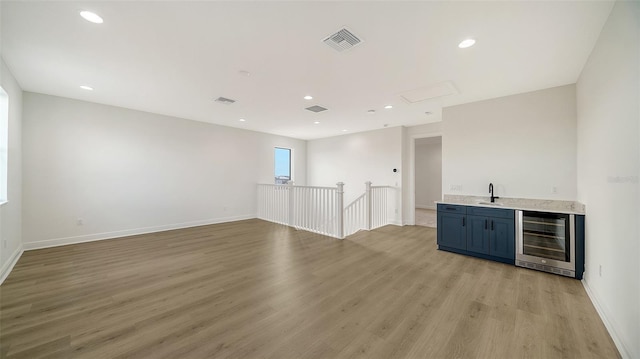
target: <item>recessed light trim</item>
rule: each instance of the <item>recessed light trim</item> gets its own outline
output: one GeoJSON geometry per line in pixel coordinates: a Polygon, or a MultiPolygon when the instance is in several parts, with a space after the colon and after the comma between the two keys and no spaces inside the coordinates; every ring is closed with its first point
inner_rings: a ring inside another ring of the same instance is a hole
{"type": "Polygon", "coordinates": [[[368,110],[367,113],[371,114],[375,114],[376,111],[372,109],[370,110],[368,110]]]}
{"type": "Polygon", "coordinates": [[[312,100],[313,98],[312,96],[308,95],[307,95],[303,97],[305,100],[312,100]]]}
{"type": "Polygon", "coordinates": [[[315,123],[316,125],[321,123],[318,121],[314,121],[314,125],[315,123]]]}
{"type": "Polygon", "coordinates": [[[102,24],[104,22],[102,18],[98,15],[90,11],[82,10],[84,11],[80,11],[80,16],[84,18],[86,20],[92,23],[98,24],[102,24]]]}
{"type": "Polygon", "coordinates": [[[427,111],[424,113],[428,116],[432,115],[432,112],[428,111],[427,111]]]}
{"type": "Polygon", "coordinates": [[[81,89],[89,91],[93,91],[94,89],[92,87],[84,85],[79,86],[81,89]]]}
{"type": "Polygon", "coordinates": [[[246,120],[242,118],[237,121],[241,122],[246,122],[246,120]]]}
{"type": "Polygon", "coordinates": [[[391,109],[394,107],[391,105],[387,105],[383,107],[386,109],[391,109]]]}
{"type": "Polygon", "coordinates": [[[472,46],[476,43],[476,40],[471,38],[467,39],[466,39],[459,43],[458,47],[461,48],[468,48],[472,46]]]}
{"type": "Polygon", "coordinates": [[[342,132],[348,132],[348,130],[347,129],[343,129],[342,132]]]}

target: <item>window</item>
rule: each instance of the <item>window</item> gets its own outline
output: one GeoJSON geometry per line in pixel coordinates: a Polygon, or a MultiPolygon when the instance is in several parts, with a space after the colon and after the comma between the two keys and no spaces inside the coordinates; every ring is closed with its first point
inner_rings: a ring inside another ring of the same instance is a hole
{"type": "Polygon", "coordinates": [[[1,86],[0,88],[0,204],[8,202],[7,188],[8,172],[8,106],[9,106],[7,94],[1,86]]]}
{"type": "Polygon", "coordinates": [[[284,148],[280,148],[276,147],[274,152],[275,164],[275,184],[287,184],[291,179],[291,149],[284,148]]]}

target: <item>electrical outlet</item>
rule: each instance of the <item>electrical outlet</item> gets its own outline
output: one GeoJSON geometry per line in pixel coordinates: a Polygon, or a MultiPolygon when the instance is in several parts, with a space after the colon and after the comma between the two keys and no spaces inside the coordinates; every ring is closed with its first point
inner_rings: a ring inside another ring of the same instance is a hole
{"type": "Polygon", "coordinates": [[[602,265],[599,265],[599,276],[602,277],[602,265]]]}
{"type": "Polygon", "coordinates": [[[78,226],[82,226],[84,224],[84,220],[82,218],[78,218],[76,222],[76,223],[78,226]]]}
{"type": "Polygon", "coordinates": [[[398,213],[398,209],[396,207],[395,212],[396,215],[398,213]]]}
{"type": "Polygon", "coordinates": [[[552,189],[552,194],[556,194],[558,193],[558,189],[557,186],[553,186],[552,189]]]}
{"type": "Polygon", "coordinates": [[[451,184],[450,187],[449,187],[451,191],[461,191],[462,189],[462,185],[460,184],[451,184]]]}

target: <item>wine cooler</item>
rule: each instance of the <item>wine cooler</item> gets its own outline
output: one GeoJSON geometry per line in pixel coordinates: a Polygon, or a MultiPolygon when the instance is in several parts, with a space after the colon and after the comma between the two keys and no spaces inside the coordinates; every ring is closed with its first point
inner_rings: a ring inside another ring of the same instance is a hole
{"type": "Polygon", "coordinates": [[[549,213],[517,210],[516,215],[516,265],[576,278],[575,215],[568,214],[549,213]]]}

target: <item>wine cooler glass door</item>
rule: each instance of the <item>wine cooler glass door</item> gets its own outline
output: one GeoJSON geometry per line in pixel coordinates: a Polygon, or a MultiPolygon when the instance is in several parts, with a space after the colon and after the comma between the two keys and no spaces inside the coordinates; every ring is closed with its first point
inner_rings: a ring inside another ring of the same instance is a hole
{"type": "Polygon", "coordinates": [[[569,215],[526,212],[523,215],[522,227],[523,235],[523,254],[552,260],[562,262],[571,262],[571,245],[569,229],[569,215]]]}

